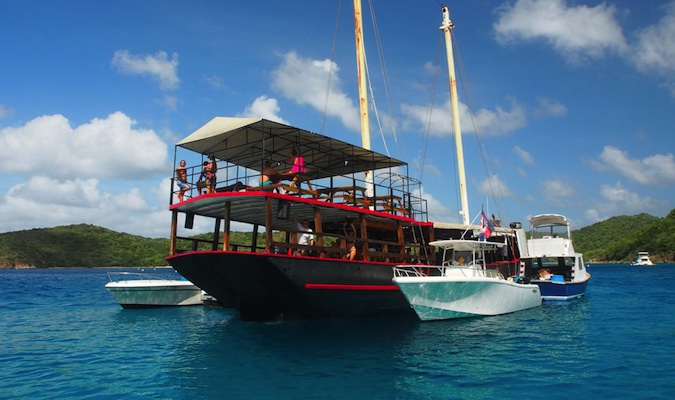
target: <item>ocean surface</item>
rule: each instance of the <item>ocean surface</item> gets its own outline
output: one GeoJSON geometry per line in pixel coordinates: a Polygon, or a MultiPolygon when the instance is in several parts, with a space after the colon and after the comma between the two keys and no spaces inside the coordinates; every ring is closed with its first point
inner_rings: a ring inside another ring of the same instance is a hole
{"type": "Polygon", "coordinates": [[[389,317],[267,323],[240,322],[235,311],[201,306],[132,310],[123,310],[106,290],[107,269],[60,269],[0,270],[0,399],[315,399],[587,399],[675,399],[675,290],[670,279],[675,273],[675,265],[635,267],[624,265],[591,265],[588,270],[593,274],[585,298],[567,302],[545,302],[541,307],[508,315],[423,323],[411,318],[389,317]]]}

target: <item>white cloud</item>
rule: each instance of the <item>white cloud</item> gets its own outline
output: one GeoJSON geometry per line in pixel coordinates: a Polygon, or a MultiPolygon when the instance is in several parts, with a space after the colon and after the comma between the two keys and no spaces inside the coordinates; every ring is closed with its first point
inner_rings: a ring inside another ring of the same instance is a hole
{"type": "Polygon", "coordinates": [[[482,181],[479,187],[479,193],[483,195],[490,196],[494,198],[501,199],[508,197],[514,197],[514,192],[500,179],[498,175],[491,175],[482,181]]]}
{"type": "Polygon", "coordinates": [[[359,111],[349,97],[342,91],[341,84],[338,74],[339,70],[338,66],[329,60],[315,60],[301,57],[295,52],[291,51],[285,54],[282,63],[272,74],[272,86],[284,96],[302,105],[308,105],[323,114],[325,108],[327,116],[338,118],[346,128],[356,131],[360,131],[359,111]],[[333,75],[330,79],[330,95],[326,98],[329,81],[329,75],[333,75]]]}
{"type": "Polygon", "coordinates": [[[445,206],[442,202],[435,198],[429,193],[424,191],[424,187],[419,190],[413,190],[413,196],[417,196],[427,201],[427,207],[429,216],[429,220],[433,221],[454,222],[459,222],[459,216],[458,212],[453,213],[451,209],[445,206]]]}
{"type": "Polygon", "coordinates": [[[520,40],[544,39],[552,45],[554,49],[575,62],[585,58],[598,58],[603,56],[606,51],[623,52],[628,48],[620,26],[615,18],[616,10],[614,6],[603,4],[592,7],[583,5],[569,6],[565,0],[519,0],[514,3],[503,6],[499,11],[499,18],[493,27],[496,33],[498,41],[502,43],[510,43],[520,40]]]}
{"type": "Polygon", "coordinates": [[[645,73],[650,73],[654,72],[660,76],[666,79],[666,85],[671,90],[671,94],[675,96],[675,59],[675,28],[675,3],[671,3],[665,7],[666,14],[658,23],[642,30],[637,33],[637,42],[630,60],[634,62],[639,70],[645,73]]]}
{"type": "Polygon", "coordinates": [[[556,206],[557,207],[565,207],[570,206],[576,195],[576,190],[570,185],[559,179],[555,179],[543,182],[543,187],[541,191],[542,196],[546,201],[547,204],[556,206]]]}
{"type": "Polygon", "coordinates": [[[176,111],[179,100],[177,97],[173,96],[166,95],[163,99],[156,100],[155,103],[162,106],[167,108],[167,109],[172,111],[176,111]]]}
{"type": "Polygon", "coordinates": [[[572,197],[576,195],[576,192],[573,187],[569,185],[558,179],[554,179],[549,181],[544,182],[544,187],[542,193],[546,198],[551,199],[555,199],[561,197],[572,197]]]}
{"type": "Polygon", "coordinates": [[[204,80],[208,86],[215,90],[225,90],[228,88],[223,77],[214,75],[208,75],[203,77],[204,80]]]}
{"type": "Polygon", "coordinates": [[[660,186],[669,185],[675,183],[675,157],[671,154],[658,154],[647,157],[641,160],[637,159],[632,159],[624,152],[612,146],[605,146],[600,156],[601,161],[600,166],[614,170],[630,180],[644,185],[653,186],[660,186]]]}
{"type": "Polygon", "coordinates": [[[112,66],[117,69],[120,73],[132,75],[148,75],[159,82],[161,90],[172,90],[177,88],[180,81],[177,74],[178,62],[178,56],[175,52],[169,60],[168,55],[165,51],[159,51],[152,55],[135,55],[129,54],[128,50],[119,50],[114,53],[112,61],[112,66]]]}
{"type": "Polygon", "coordinates": [[[525,164],[532,165],[534,164],[534,159],[529,152],[526,151],[519,146],[515,145],[513,149],[516,154],[525,164]]]}
{"type": "Polygon", "coordinates": [[[263,95],[256,98],[252,104],[246,107],[245,111],[238,116],[249,118],[263,118],[285,124],[289,125],[291,124],[279,116],[280,108],[277,100],[263,95]]]}
{"type": "Polygon", "coordinates": [[[165,206],[169,180],[165,179],[161,184],[161,188],[153,188],[147,191],[150,195],[163,192],[161,206],[149,206],[143,191],[138,188],[131,188],[126,192],[114,194],[101,191],[99,183],[96,179],[75,179],[62,182],[44,177],[32,177],[26,182],[10,188],[6,195],[0,197],[0,230],[5,231],[12,231],[35,228],[40,228],[83,223],[87,223],[105,227],[109,229],[151,237],[167,237],[170,225],[170,214],[165,206]]]}
{"type": "Polygon", "coordinates": [[[552,100],[545,98],[538,98],[538,107],[534,111],[534,117],[541,119],[549,117],[557,117],[564,116],[567,112],[567,108],[561,103],[557,101],[552,100]]]}
{"type": "MultiPolygon", "coordinates": [[[[510,110],[506,110],[500,106],[496,106],[495,110],[481,109],[472,114],[466,105],[460,102],[459,109],[460,128],[463,134],[478,131],[486,135],[503,135],[527,125],[527,120],[524,109],[520,104],[512,100],[510,110]]],[[[438,136],[451,135],[453,131],[452,108],[450,98],[434,111],[429,122],[429,133],[438,136]]],[[[428,107],[406,104],[402,104],[401,109],[404,114],[422,126],[426,126],[428,119],[428,107]]]]}
{"type": "Polygon", "coordinates": [[[647,212],[667,206],[667,201],[659,201],[647,196],[642,198],[637,194],[623,187],[620,181],[613,186],[609,185],[602,185],[600,193],[603,199],[601,204],[596,207],[601,212],[606,215],[632,215],[638,213],[647,212]]]}
{"type": "Polygon", "coordinates": [[[135,122],[121,112],[116,112],[103,119],[94,119],[90,122],[73,128],[63,115],[51,115],[38,117],[19,127],[8,127],[0,130],[0,159],[4,160],[0,165],[0,172],[21,174],[25,176],[36,175],[59,179],[96,178],[108,178],[112,179],[135,178],[143,179],[149,175],[170,171],[171,169],[167,154],[167,146],[153,130],[134,129],[135,122]]]}

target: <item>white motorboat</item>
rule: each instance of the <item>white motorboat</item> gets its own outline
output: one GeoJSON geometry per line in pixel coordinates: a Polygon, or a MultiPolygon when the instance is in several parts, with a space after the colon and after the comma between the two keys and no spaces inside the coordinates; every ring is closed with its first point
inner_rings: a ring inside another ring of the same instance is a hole
{"type": "MultiPolygon", "coordinates": [[[[393,281],[399,288],[420,319],[424,321],[479,316],[487,316],[505,314],[540,306],[542,301],[539,287],[524,277],[505,278],[499,270],[500,265],[508,264],[510,260],[504,260],[502,249],[507,243],[506,235],[503,243],[496,241],[485,241],[492,236],[494,228],[481,210],[480,236],[476,239],[465,239],[473,229],[469,221],[468,201],[463,150],[458,112],[458,101],[450,32],[455,26],[450,20],[448,8],[443,6],[443,22],[441,28],[445,34],[452,105],[461,202],[461,212],[465,231],[459,239],[438,240],[430,243],[430,245],[443,249],[443,260],[440,266],[400,266],[394,269],[393,281]]],[[[524,238],[524,230],[514,227],[514,231],[520,231],[519,237],[524,238]]]]}
{"type": "Polygon", "coordinates": [[[184,279],[169,279],[140,272],[108,272],[109,282],[104,286],[123,308],[141,308],[173,306],[203,305],[203,291],[191,282],[184,279]]]}
{"type": "Polygon", "coordinates": [[[530,237],[527,241],[527,254],[521,254],[522,268],[521,275],[531,277],[533,283],[539,285],[544,300],[568,300],[583,297],[592,274],[587,272],[582,253],[575,252],[572,241],[570,225],[565,216],[557,214],[542,214],[530,218],[531,230],[530,237]]]}
{"type": "Polygon", "coordinates": [[[638,252],[638,255],[636,259],[631,265],[636,266],[652,266],[654,265],[652,261],[650,260],[648,252],[638,252]]]}
{"type": "Polygon", "coordinates": [[[395,268],[395,276],[393,280],[400,289],[418,316],[423,321],[479,316],[490,316],[510,313],[540,306],[542,301],[539,287],[522,277],[507,279],[502,276],[495,267],[489,267],[488,263],[492,257],[488,257],[489,253],[497,254],[504,244],[500,243],[461,239],[437,241],[429,244],[443,249],[443,265],[430,267],[424,266],[403,266],[395,268]]]}

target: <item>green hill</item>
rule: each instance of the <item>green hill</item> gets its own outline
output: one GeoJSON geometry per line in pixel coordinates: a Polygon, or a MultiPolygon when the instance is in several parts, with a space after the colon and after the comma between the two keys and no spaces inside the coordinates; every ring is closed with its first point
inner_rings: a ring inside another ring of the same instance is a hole
{"type": "Polygon", "coordinates": [[[30,266],[45,267],[88,267],[121,266],[130,267],[167,265],[163,258],[168,254],[169,239],[153,239],[117,232],[93,225],[80,224],[51,228],[26,230],[0,234],[0,267],[30,266]]]}
{"type": "MultiPolygon", "coordinates": [[[[143,267],[167,265],[165,259],[169,249],[169,239],[154,239],[117,232],[93,225],[80,224],[51,228],[26,230],[0,234],[0,268],[29,267],[108,267],[112,266],[143,267]]],[[[675,262],[675,209],[663,218],[642,214],[631,216],[619,216],[573,231],[574,248],[583,254],[586,262],[631,262],[636,256],[638,251],[648,251],[654,262],[675,262]]],[[[233,231],[230,242],[242,244],[250,243],[251,233],[233,231]]],[[[194,236],[208,241],[212,236],[211,232],[194,236]]],[[[189,242],[178,241],[178,248],[189,248],[189,242]]],[[[258,245],[264,248],[264,235],[258,235],[258,245]]],[[[282,241],[281,233],[275,232],[275,240],[282,241]]],[[[200,247],[206,249],[207,243],[201,243],[200,247]]]]}
{"type": "Polygon", "coordinates": [[[662,218],[652,216],[644,213],[632,216],[619,216],[573,231],[574,246],[576,251],[583,253],[586,261],[605,262],[628,262],[634,260],[638,251],[648,251],[652,260],[656,262],[672,262],[675,258],[675,210],[672,210],[666,217],[662,218]]]}

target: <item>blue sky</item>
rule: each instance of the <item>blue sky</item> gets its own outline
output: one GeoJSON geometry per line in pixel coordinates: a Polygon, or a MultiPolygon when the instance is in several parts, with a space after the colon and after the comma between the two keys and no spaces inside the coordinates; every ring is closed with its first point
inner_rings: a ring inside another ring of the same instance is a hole
{"type": "MultiPolygon", "coordinates": [[[[174,144],[216,116],[264,117],[320,133],[326,99],[328,71],[334,71],[323,133],[359,145],[356,75],[351,1],[344,1],[338,18],[338,1],[88,1],[65,2],[12,0],[0,2],[0,63],[0,232],[85,223],[150,237],[168,237],[170,221],[168,203],[174,144]]],[[[527,222],[528,217],[541,213],[562,213],[570,218],[575,229],[618,215],[632,215],[643,212],[662,217],[675,207],[675,2],[539,0],[475,1],[449,1],[455,32],[463,79],[469,83],[470,101],[460,95],[471,215],[484,206],[508,221],[527,222]],[[470,104],[494,169],[486,173],[466,104],[470,104]],[[485,188],[491,178],[503,195],[497,211],[485,188]]],[[[369,2],[363,0],[365,33],[371,80],[384,130],[382,135],[373,120],[372,149],[385,153],[384,136],[391,156],[410,162],[412,175],[421,179],[432,219],[459,223],[447,76],[441,39],[441,2],[434,0],[372,0],[389,86],[383,84],[369,2]],[[424,148],[424,132],[430,132],[424,148]]]]}

